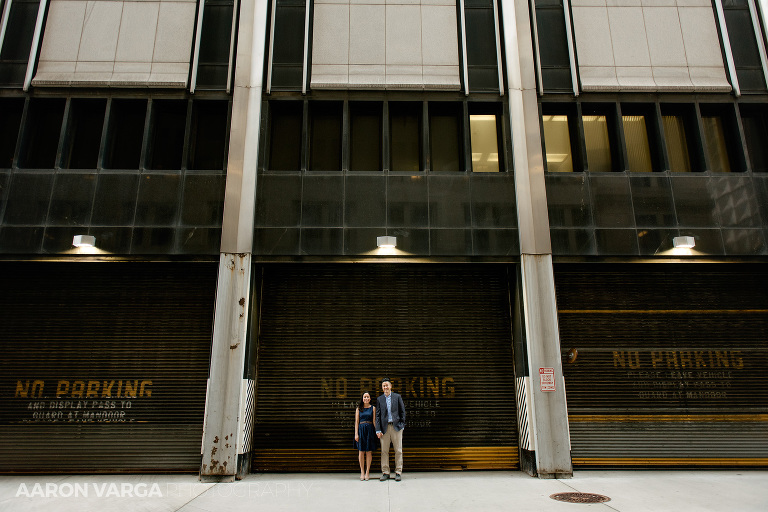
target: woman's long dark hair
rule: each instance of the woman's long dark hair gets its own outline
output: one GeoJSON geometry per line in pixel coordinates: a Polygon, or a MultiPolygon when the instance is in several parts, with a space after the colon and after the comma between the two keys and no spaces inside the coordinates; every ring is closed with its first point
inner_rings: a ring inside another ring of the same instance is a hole
{"type": "MultiPolygon", "coordinates": [[[[360,401],[358,405],[358,409],[362,410],[365,408],[363,399],[363,395],[367,393],[370,397],[371,396],[369,392],[368,391],[364,391],[361,395],[361,397],[360,401]]],[[[370,402],[371,406],[373,405],[372,402],[372,397],[370,402]]]]}

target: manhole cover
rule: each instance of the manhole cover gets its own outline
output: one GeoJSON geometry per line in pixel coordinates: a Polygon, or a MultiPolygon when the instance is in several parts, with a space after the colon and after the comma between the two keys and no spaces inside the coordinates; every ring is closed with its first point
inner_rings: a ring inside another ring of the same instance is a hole
{"type": "Polygon", "coordinates": [[[564,493],[558,493],[550,495],[550,498],[559,501],[571,503],[600,503],[610,501],[609,497],[603,495],[591,493],[571,492],[564,493]]]}

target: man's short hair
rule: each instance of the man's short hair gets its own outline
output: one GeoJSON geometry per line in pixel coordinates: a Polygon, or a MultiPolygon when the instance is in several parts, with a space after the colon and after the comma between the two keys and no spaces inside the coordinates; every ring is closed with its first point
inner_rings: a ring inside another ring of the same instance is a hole
{"type": "Polygon", "coordinates": [[[388,377],[384,377],[386,378],[383,378],[381,382],[382,382],[382,384],[385,382],[389,382],[391,385],[391,381],[388,377]]]}

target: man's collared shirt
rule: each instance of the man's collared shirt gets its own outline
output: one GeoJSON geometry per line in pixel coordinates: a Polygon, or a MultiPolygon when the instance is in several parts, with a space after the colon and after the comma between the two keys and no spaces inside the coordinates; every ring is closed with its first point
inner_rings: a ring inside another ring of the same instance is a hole
{"type": "Polygon", "coordinates": [[[393,422],[391,408],[391,401],[392,395],[391,393],[388,395],[386,395],[386,402],[388,413],[388,423],[392,423],[393,422]]]}

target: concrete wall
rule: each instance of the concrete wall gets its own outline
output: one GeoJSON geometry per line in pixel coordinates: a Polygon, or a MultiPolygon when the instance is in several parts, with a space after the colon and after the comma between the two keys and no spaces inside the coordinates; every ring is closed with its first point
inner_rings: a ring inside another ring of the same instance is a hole
{"type": "Polygon", "coordinates": [[[710,0],[571,0],[580,77],[583,91],[730,91],[722,56],[713,8],[710,0]]]}
{"type": "Polygon", "coordinates": [[[192,0],[127,1],[119,0],[51,0],[38,68],[33,84],[37,86],[71,86],[128,87],[136,86],[187,87],[192,41],[194,33],[196,2],[192,0]]]}
{"type": "Polygon", "coordinates": [[[333,89],[360,88],[438,89],[456,90],[460,89],[456,4],[451,0],[315,0],[314,7],[311,87],[333,89]]]}

